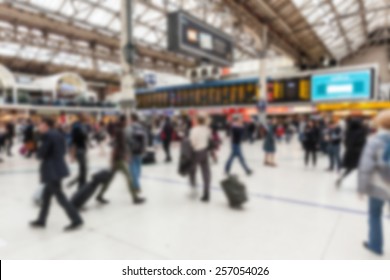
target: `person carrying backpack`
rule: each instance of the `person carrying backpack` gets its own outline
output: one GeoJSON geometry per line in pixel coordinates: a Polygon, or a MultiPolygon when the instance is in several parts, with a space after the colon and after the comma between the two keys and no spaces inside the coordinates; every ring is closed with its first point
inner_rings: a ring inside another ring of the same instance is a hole
{"type": "Polygon", "coordinates": [[[358,191],[361,196],[365,195],[369,195],[369,236],[368,241],[363,244],[366,249],[378,255],[383,255],[383,238],[382,219],[385,203],[390,200],[390,109],[379,114],[375,121],[378,130],[368,141],[365,147],[360,161],[358,181],[358,191]]]}
{"type": "Polygon", "coordinates": [[[146,150],[148,143],[148,135],[146,130],[144,126],[139,122],[139,116],[134,112],[131,116],[130,123],[126,129],[126,137],[129,148],[130,154],[129,171],[132,175],[134,182],[134,187],[139,193],[141,189],[140,182],[141,173],[143,156],[146,150]]]}

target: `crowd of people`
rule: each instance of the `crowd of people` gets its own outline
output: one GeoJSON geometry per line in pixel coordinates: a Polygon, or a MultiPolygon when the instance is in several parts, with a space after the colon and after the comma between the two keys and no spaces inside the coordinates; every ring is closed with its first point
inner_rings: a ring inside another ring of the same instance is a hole
{"type": "MultiPolygon", "coordinates": [[[[88,184],[89,173],[88,162],[88,151],[92,145],[97,145],[102,156],[106,155],[106,150],[110,150],[111,164],[107,169],[110,175],[97,194],[96,200],[104,205],[109,203],[106,194],[116,173],[121,172],[125,177],[132,202],[139,206],[147,201],[142,195],[141,174],[143,164],[155,162],[156,147],[162,146],[167,164],[172,162],[171,146],[174,141],[181,141],[179,173],[188,177],[190,186],[195,189],[197,185],[196,176],[198,166],[201,172],[203,184],[203,194],[200,200],[206,203],[211,199],[210,188],[212,177],[210,158],[217,164],[219,149],[222,143],[221,128],[206,115],[201,114],[195,117],[183,116],[174,119],[169,116],[160,116],[144,121],[137,113],[132,113],[129,117],[121,116],[115,121],[93,123],[81,113],[70,126],[45,117],[37,123],[29,119],[16,122],[10,121],[0,124],[0,151],[11,157],[15,137],[23,143],[20,152],[26,159],[35,156],[41,161],[40,176],[43,186],[40,197],[40,211],[37,219],[30,225],[34,227],[45,227],[50,205],[50,199],[54,196],[70,218],[71,223],[65,230],[76,230],[84,223],[78,210],[66,197],[61,188],[63,179],[69,176],[69,169],[65,158],[68,153],[71,161],[77,162],[78,174],[68,185],[78,185],[77,191],[83,190],[88,184]]],[[[316,166],[320,154],[329,158],[328,172],[336,171],[340,175],[335,185],[340,188],[344,179],[354,171],[359,170],[359,194],[370,196],[369,205],[369,218],[370,232],[368,240],[363,246],[377,254],[383,254],[383,235],[381,219],[385,202],[390,200],[390,111],[384,111],[372,122],[360,117],[351,117],[345,120],[337,120],[331,117],[325,118],[310,116],[294,119],[278,120],[274,118],[262,123],[254,119],[247,122],[239,115],[233,115],[224,129],[230,140],[230,154],[224,166],[224,170],[227,176],[231,175],[234,162],[237,158],[248,177],[257,171],[247,163],[242,146],[245,142],[253,143],[259,139],[263,139],[264,165],[271,168],[277,167],[275,154],[279,143],[284,140],[288,145],[295,137],[301,143],[305,167],[316,166]]]]}

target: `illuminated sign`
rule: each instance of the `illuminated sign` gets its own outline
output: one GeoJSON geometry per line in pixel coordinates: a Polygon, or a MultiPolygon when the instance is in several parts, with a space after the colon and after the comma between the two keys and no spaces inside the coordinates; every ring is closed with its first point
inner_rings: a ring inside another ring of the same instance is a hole
{"type": "Polygon", "coordinates": [[[233,42],[230,36],[192,16],[184,12],[180,11],[168,14],[168,49],[173,52],[177,52],[216,64],[222,66],[228,66],[232,64],[233,60],[233,42]]]}
{"type": "Polygon", "coordinates": [[[313,75],[311,88],[312,94],[312,101],[316,102],[321,101],[353,100],[367,100],[371,98],[373,90],[373,70],[368,69],[366,70],[353,71],[325,74],[313,75]]]}
{"type": "Polygon", "coordinates": [[[268,89],[267,88],[268,103],[284,103],[301,102],[305,102],[310,101],[310,77],[305,77],[303,78],[296,78],[282,79],[272,80],[268,81],[267,85],[268,89]]]}

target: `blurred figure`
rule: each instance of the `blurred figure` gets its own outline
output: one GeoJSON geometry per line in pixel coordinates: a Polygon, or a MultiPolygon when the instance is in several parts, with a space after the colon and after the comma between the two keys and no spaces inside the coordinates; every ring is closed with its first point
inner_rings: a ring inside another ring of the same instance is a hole
{"type": "Polygon", "coordinates": [[[216,124],[214,123],[213,122],[210,126],[211,132],[211,139],[212,147],[210,147],[210,152],[214,162],[216,165],[218,162],[218,158],[217,153],[222,142],[218,132],[218,128],[216,124]]]}
{"type": "Polygon", "coordinates": [[[235,158],[237,157],[239,159],[242,166],[247,174],[247,175],[251,175],[253,173],[246,163],[244,156],[242,152],[241,146],[244,138],[245,132],[242,119],[240,115],[235,115],[234,117],[233,115],[233,120],[230,131],[231,137],[231,153],[225,167],[225,172],[228,176],[230,173],[231,167],[235,158]]]}
{"type": "Polygon", "coordinates": [[[256,137],[255,133],[256,131],[256,125],[254,121],[253,120],[249,122],[248,127],[248,135],[249,141],[252,145],[255,141],[256,137]]]}
{"type": "Polygon", "coordinates": [[[100,155],[104,156],[106,153],[104,145],[104,142],[106,138],[106,134],[105,125],[103,121],[97,123],[95,127],[94,134],[93,138],[94,138],[96,142],[99,147],[100,151],[100,155]]]}
{"type": "Polygon", "coordinates": [[[139,197],[137,193],[131,173],[129,171],[128,165],[129,157],[128,144],[126,141],[125,133],[126,121],[126,116],[121,116],[114,130],[114,138],[112,154],[111,161],[111,178],[105,183],[97,197],[97,200],[99,203],[106,204],[110,202],[104,198],[104,195],[110,186],[111,182],[115,175],[118,171],[123,173],[126,178],[129,191],[132,197],[134,204],[141,204],[145,202],[145,199],[139,197]]]}
{"type": "Polygon", "coordinates": [[[302,117],[299,122],[297,126],[298,132],[298,137],[303,149],[305,149],[304,144],[305,128],[306,130],[308,120],[304,117],[302,117]]]}
{"type": "Polygon", "coordinates": [[[6,125],[6,140],[5,138],[6,144],[7,156],[11,157],[12,155],[12,149],[14,141],[15,133],[15,125],[13,121],[9,121],[6,125]]]}
{"type": "Polygon", "coordinates": [[[211,133],[210,129],[207,124],[206,116],[198,116],[197,125],[191,129],[189,137],[191,145],[194,151],[194,157],[192,167],[190,171],[190,182],[192,187],[195,188],[196,186],[196,174],[197,166],[200,165],[203,180],[204,188],[203,195],[201,199],[204,202],[208,202],[210,199],[210,193],[211,173],[209,161],[209,145],[211,137],[211,133]]]}
{"type": "Polygon", "coordinates": [[[291,141],[293,137],[295,129],[294,125],[293,125],[292,121],[288,120],[287,122],[286,120],[285,127],[285,139],[287,144],[289,144],[291,141]]]}
{"type": "Polygon", "coordinates": [[[383,234],[382,223],[383,209],[386,202],[390,201],[390,109],[379,114],[375,121],[378,130],[368,141],[363,151],[359,166],[359,191],[360,195],[369,195],[369,230],[368,241],[364,243],[364,247],[375,254],[383,255],[383,234]]]}
{"type": "Polygon", "coordinates": [[[161,123],[159,119],[155,119],[157,120],[154,120],[152,125],[152,129],[153,145],[154,147],[158,148],[161,142],[161,136],[162,132],[161,123]]]}
{"type": "Polygon", "coordinates": [[[45,228],[47,217],[49,213],[50,204],[52,196],[55,196],[58,202],[65,211],[72,223],[64,229],[67,231],[75,230],[83,224],[82,220],[77,211],[67,199],[61,189],[61,181],[70,174],[65,161],[66,149],[65,139],[58,131],[54,129],[54,122],[50,119],[44,119],[39,126],[39,131],[41,135],[41,144],[38,151],[38,157],[41,161],[40,173],[41,181],[45,186],[43,194],[42,204],[38,219],[30,224],[35,228],[45,228]]]}
{"type": "Polygon", "coordinates": [[[340,127],[335,121],[331,121],[329,125],[329,128],[327,132],[328,144],[328,149],[330,164],[328,171],[332,171],[336,168],[336,171],[340,171],[342,163],[341,160],[341,151],[342,135],[342,131],[340,127]]]}
{"type": "Polygon", "coordinates": [[[34,124],[31,119],[28,119],[27,122],[26,126],[23,133],[23,138],[25,153],[27,158],[30,158],[36,151],[36,144],[35,129],[34,124]]]}
{"type": "Polygon", "coordinates": [[[78,189],[80,189],[86,184],[87,180],[88,171],[87,162],[88,138],[88,130],[86,125],[84,122],[84,117],[81,113],[77,118],[77,119],[72,125],[70,137],[71,137],[70,143],[71,149],[70,148],[71,156],[72,160],[76,160],[78,164],[79,168],[79,172],[77,178],[74,182],[77,181],[78,183],[78,189]]]}
{"type": "Polygon", "coordinates": [[[276,139],[280,142],[282,141],[285,134],[285,129],[283,125],[279,124],[280,125],[275,125],[275,131],[276,139]]]}
{"type": "Polygon", "coordinates": [[[263,147],[265,154],[265,159],[264,164],[265,166],[276,167],[275,161],[276,145],[276,137],[275,133],[276,129],[276,121],[275,119],[273,120],[268,122],[265,133],[266,133],[263,147]]]}
{"type": "Polygon", "coordinates": [[[6,130],[4,125],[0,121],[0,163],[4,161],[3,160],[1,157],[1,153],[3,150],[5,145],[6,137],[6,130]]]}
{"type": "Polygon", "coordinates": [[[170,162],[172,161],[170,148],[171,146],[172,139],[173,133],[174,132],[170,117],[168,116],[165,117],[165,122],[162,129],[162,133],[161,137],[163,142],[163,146],[166,156],[165,162],[170,162]]]}
{"type": "Polygon", "coordinates": [[[362,120],[357,118],[353,118],[348,122],[347,127],[345,139],[345,153],[343,161],[343,168],[345,169],[336,183],[336,187],[340,187],[344,178],[346,177],[353,171],[358,167],[361,155],[366,142],[368,131],[364,124],[362,120]]]}
{"type": "Polygon", "coordinates": [[[147,132],[145,127],[140,123],[138,115],[136,113],[132,113],[129,122],[129,124],[125,131],[126,137],[127,142],[129,146],[130,159],[129,166],[129,171],[131,172],[134,183],[134,187],[138,192],[141,190],[140,181],[143,156],[145,154],[148,143],[148,137],[147,132]]]}
{"type": "Polygon", "coordinates": [[[309,165],[310,157],[312,158],[312,163],[315,168],[317,161],[317,150],[319,146],[320,138],[320,133],[314,122],[315,121],[310,120],[307,124],[305,129],[304,130],[302,139],[303,145],[305,152],[305,165],[307,166],[309,165]]]}

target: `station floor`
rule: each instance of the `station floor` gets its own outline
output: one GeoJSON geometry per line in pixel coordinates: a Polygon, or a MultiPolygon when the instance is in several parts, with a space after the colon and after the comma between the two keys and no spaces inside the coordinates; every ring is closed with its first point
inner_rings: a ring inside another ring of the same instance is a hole
{"type": "MultiPolygon", "coordinates": [[[[27,160],[16,155],[0,165],[0,259],[203,259],[367,259],[390,259],[390,219],[385,220],[386,255],[381,258],[375,256],[363,249],[362,244],[367,234],[367,201],[358,200],[354,178],[348,179],[341,190],[336,190],[334,183],[337,175],[325,172],[328,162],[325,157],[320,158],[317,168],[304,168],[303,155],[297,143],[279,145],[277,156],[278,168],[272,169],[263,166],[263,154],[260,142],[253,145],[245,144],[244,150],[248,163],[255,172],[250,178],[245,176],[237,161],[232,168],[247,185],[250,200],[242,211],[230,210],[219,183],[224,176],[223,167],[228,155],[229,146],[226,141],[219,154],[220,162],[212,166],[213,175],[212,201],[207,205],[192,197],[186,178],[177,175],[178,146],[173,147],[175,161],[171,164],[162,163],[162,151],[158,152],[159,164],[144,167],[142,181],[144,195],[148,203],[139,207],[132,204],[123,178],[119,174],[115,179],[107,195],[111,203],[106,206],[99,206],[93,198],[87,205],[87,211],[81,213],[86,223],[82,230],[72,233],[63,233],[62,228],[69,223],[63,211],[54,199],[46,230],[31,230],[27,223],[37,217],[38,210],[32,202],[33,193],[38,188],[37,161],[27,160]]],[[[107,167],[109,157],[100,155],[98,149],[93,149],[89,157],[91,172],[107,167]]],[[[77,167],[72,164],[73,176],[77,167]]],[[[75,189],[67,190],[70,196],[75,189]]]]}

